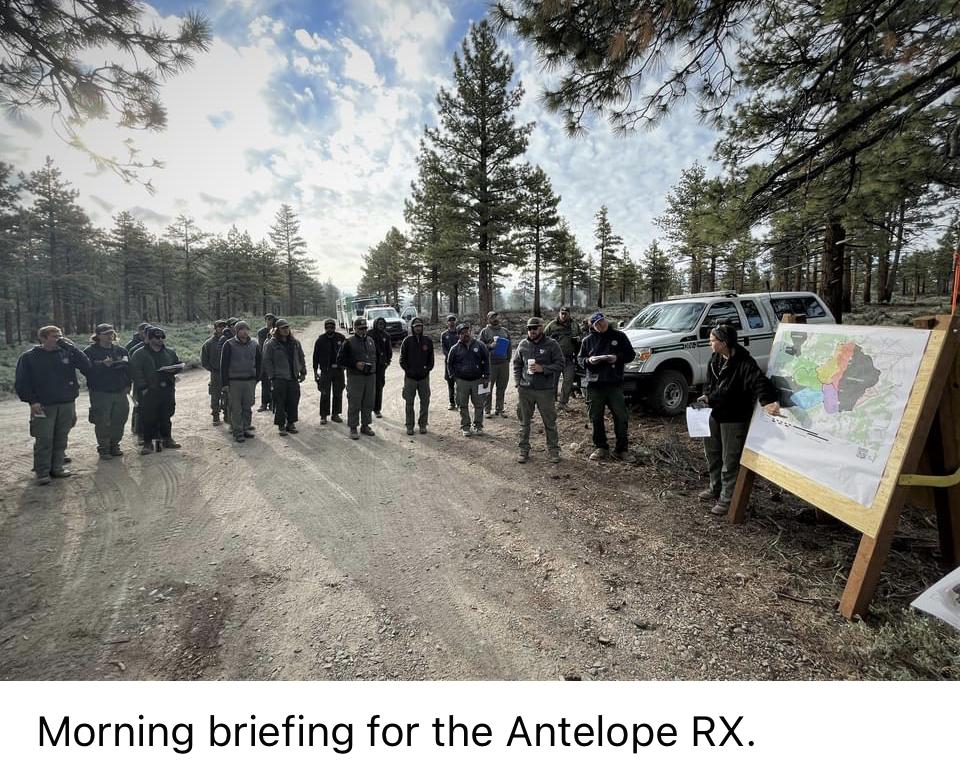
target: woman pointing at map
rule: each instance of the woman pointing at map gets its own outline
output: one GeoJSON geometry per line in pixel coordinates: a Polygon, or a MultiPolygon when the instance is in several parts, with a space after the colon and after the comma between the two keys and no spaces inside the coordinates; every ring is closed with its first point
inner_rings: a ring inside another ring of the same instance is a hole
{"type": "Polygon", "coordinates": [[[736,329],[730,325],[717,325],[710,333],[711,358],[708,367],[708,376],[703,395],[697,401],[712,408],[710,420],[710,436],[703,441],[709,472],[710,486],[699,494],[700,500],[716,502],[710,512],[719,515],[726,514],[729,509],[740,466],[740,459],[755,401],[759,399],[761,405],[769,415],[779,415],[778,391],[746,349],[738,343],[736,329]]]}

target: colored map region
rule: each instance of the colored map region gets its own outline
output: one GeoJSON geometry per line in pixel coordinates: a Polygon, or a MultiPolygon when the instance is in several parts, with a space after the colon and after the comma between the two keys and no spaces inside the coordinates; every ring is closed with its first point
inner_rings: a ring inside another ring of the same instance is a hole
{"type": "Polygon", "coordinates": [[[746,445],[864,504],[872,503],[916,376],[929,334],[912,329],[803,325],[781,325],[773,342],[767,373],[780,390],[781,417],[768,417],[758,410],[751,424],[746,445]]]}

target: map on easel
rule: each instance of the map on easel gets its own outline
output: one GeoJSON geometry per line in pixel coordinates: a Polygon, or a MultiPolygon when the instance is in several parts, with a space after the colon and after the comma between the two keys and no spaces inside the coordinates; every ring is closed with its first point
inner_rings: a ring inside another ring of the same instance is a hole
{"type": "Polygon", "coordinates": [[[767,373],[781,393],[781,416],[773,418],[757,407],[746,441],[746,448],[836,492],[859,505],[870,507],[875,499],[929,340],[929,331],[906,328],[780,324],[774,341],[767,373]]]}

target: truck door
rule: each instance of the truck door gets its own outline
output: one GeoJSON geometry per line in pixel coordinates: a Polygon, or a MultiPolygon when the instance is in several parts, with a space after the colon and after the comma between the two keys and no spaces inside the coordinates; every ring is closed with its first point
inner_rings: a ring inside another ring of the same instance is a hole
{"type": "Polygon", "coordinates": [[[774,330],[768,323],[760,306],[753,299],[740,299],[741,309],[746,320],[746,327],[742,335],[746,340],[744,346],[748,347],[750,352],[762,370],[766,370],[767,361],[771,352],[774,330]]]}
{"type": "MultiPolygon", "coordinates": [[[[727,324],[732,326],[737,330],[738,338],[743,339],[744,335],[743,326],[740,313],[734,301],[724,300],[715,303],[709,307],[701,322],[698,335],[699,339],[697,352],[700,368],[698,381],[706,381],[706,369],[711,356],[709,341],[710,330],[718,324],[727,324]]],[[[748,339],[746,346],[750,344],[748,339]]]]}

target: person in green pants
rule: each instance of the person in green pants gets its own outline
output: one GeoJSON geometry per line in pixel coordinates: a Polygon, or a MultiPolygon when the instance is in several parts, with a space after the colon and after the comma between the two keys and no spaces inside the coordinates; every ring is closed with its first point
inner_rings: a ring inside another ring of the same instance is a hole
{"type": "Polygon", "coordinates": [[[96,326],[90,345],[83,350],[91,365],[91,370],[87,377],[90,402],[90,421],[94,424],[100,460],[107,460],[123,455],[120,445],[124,432],[130,409],[128,397],[131,384],[128,353],[124,347],[116,343],[116,332],[112,325],[104,323],[96,326]]]}
{"type": "Polygon", "coordinates": [[[79,348],[63,336],[58,326],[43,326],[38,333],[40,344],[21,354],[17,363],[15,378],[15,390],[20,400],[30,405],[30,433],[34,440],[34,467],[37,485],[48,485],[51,477],[61,478],[70,476],[70,471],[64,468],[64,456],[70,431],[76,422],[75,402],[79,392],[77,370],[88,376],[92,365],[79,348]]]}

